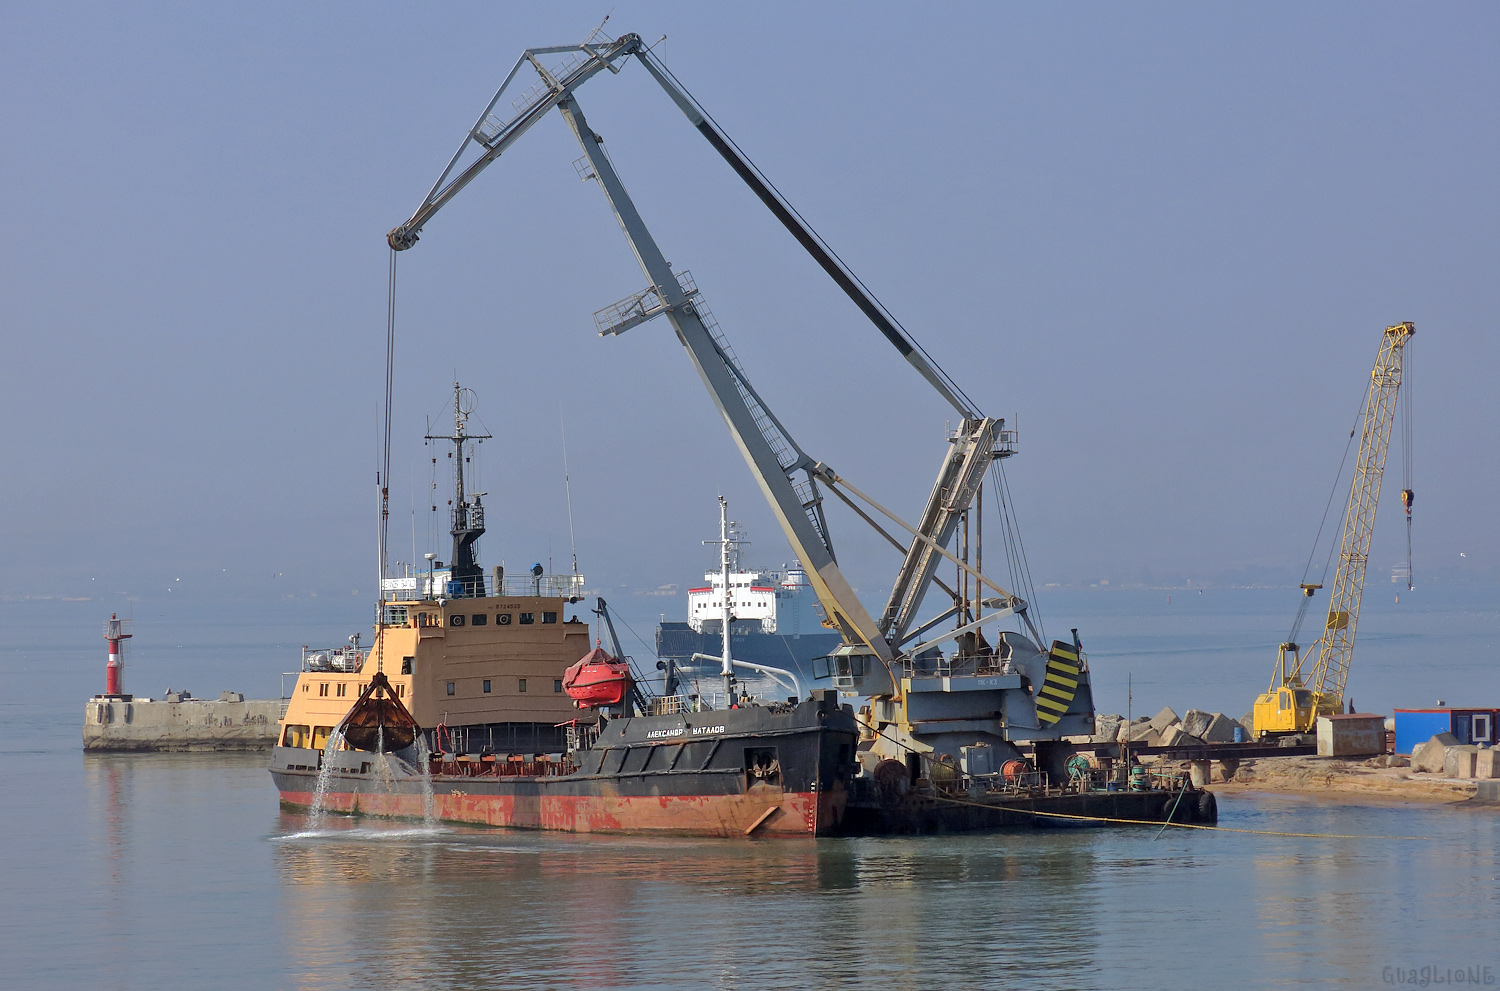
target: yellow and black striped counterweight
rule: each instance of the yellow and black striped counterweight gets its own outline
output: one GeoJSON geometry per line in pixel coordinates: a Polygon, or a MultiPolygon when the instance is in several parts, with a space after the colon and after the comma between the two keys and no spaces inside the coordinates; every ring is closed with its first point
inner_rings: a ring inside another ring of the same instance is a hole
{"type": "Polygon", "coordinates": [[[1055,641],[1048,655],[1045,680],[1035,702],[1039,726],[1045,728],[1056,724],[1067,711],[1076,694],[1081,672],[1078,652],[1074,646],[1060,641],[1055,641]]]}

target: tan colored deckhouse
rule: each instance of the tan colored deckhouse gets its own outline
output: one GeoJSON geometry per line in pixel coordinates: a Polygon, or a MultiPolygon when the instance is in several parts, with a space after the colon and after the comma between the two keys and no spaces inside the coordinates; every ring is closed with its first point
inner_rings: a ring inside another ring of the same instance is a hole
{"type": "Polygon", "coordinates": [[[559,726],[579,714],[561,687],[564,671],[592,648],[588,625],[577,617],[578,606],[565,597],[489,595],[473,597],[419,599],[386,604],[386,624],[376,627],[374,644],[367,650],[345,648],[307,654],[282,723],[280,742],[283,746],[325,748],[327,740],[377,670],[383,670],[403,702],[423,729],[438,732],[432,748],[477,753],[548,753],[562,750],[566,732],[559,726]]]}

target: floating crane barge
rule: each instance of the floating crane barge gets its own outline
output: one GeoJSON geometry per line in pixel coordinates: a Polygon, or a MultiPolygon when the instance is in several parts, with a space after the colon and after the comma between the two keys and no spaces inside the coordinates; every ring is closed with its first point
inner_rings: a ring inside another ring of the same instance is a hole
{"type": "MultiPolygon", "coordinates": [[[[519,602],[498,574],[489,588],[472,557],[475,523],[466,510],[460,456],[453,532],[456,568],[442,585],[382,599],[375,647],[355,676],[359,698],[342,720],[322,709],[323,739],[293,699],[271,770],[286,805],[544,829],[740,836],[823,836],[1215,819],[1214,799],[1179,775],[1157,777],[1117,760],[1097,767],[1063,740],[1094,732],[1089,667],[1078,640],[1046,642],[1023,597],[998,585],[983,569],[983,496],[989,474],[993,507],[1008,502],[999,463],[1014,453],[1015,434],[1003,420],[983,415],[741,152],[636,34],[611,39],[597,31],[580,45],[531,49],[521,56],[415,214],[387,236],[394,253],[410,248],[434,214],[555,106],[580,144],[577,173],[600,187],[647,280],[647,287],[594,314],[599,335],[612,337],[664,315],[690,358],[792,547],[840,644],[813,666],[829,687],[777,701],[750,698],[736,679],[729,633],[733,604],[723,596],[721,692],[651,696],[620,650],[583,652],[588,627],[574,619],[521,645],[506,638],[523,628],[497,619],[514,611],[558,617],[577,595],[549,607],[535,596],[519,602]],[[603,69],[617,74],[631,58],[640,63],[692,123],[921,377],[959,414],[930,495],[916,523],[907,522],[801,447],[754,388],[689,272],[671,269],[578,103],[576,89],[603,69]],[[902,564],[879,617],[869,613],[839,569],[823,506],[829,492],[899,551],[902,564]],[[522,662],[572,700],[575,717],[559,719],[536,692],[504,701],[514,711],[500,722],[500,699],[457,702],[485,670],[504,680],[522,662]],[[514,739],[517,705],[531,706],[530,736],[566,733],[556,753],[494,746],[497,724],[514,739]],[[502,113],[496,110],[523,65],[539,78],[502,113]],[[401,674],[387,678],[378,658],[404,657],[401,674]],[[934,617],[922,610],[934,588],[946,601],[934,617]],[[463,661],[468,679],[433,674],[463,661]],[[995,632],[1005,618],[1022,628],[995,632]]],[[[726,516],[721,544],[727,586],[730,545],[726,516]]],[[[1008,513],[1000,513],[1007,547],[1015,544],[1008,513]]]]}

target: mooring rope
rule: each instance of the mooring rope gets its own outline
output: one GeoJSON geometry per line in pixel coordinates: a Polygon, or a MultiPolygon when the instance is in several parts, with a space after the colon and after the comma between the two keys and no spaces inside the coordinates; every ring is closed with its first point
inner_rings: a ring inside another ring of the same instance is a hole
{"type": "MultiPolygon", "coordinates": [[[[1327,839],[1383,839],[1416,841],[1429,839],[1429,837],[1370,834],[1331,834],[1291,832],[1248,829],[1173,822],[1168,821],[1164,824],[1182,828],[1270,836],[1327,839]]],[[[938,796],[937,801],[1001,812],[1009,812],[1049,818],[1142,825],[1159,825],[1158,821],[1047,812],[1009,807],[1002,807],[938,796]]]]}

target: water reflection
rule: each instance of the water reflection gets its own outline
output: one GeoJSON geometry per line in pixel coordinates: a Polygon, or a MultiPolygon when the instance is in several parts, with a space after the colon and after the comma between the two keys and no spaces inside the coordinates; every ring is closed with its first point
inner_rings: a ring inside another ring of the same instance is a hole
{"type": "Polygon", "coordinates": [[[1036,986],[1089,986],[1079,976],[1098,972],[1094,933],[1102,903],[1092,895],[1097,869],[1094,837],[1076,834],[759,843],[710,840],[536,834],[451,828],[422,834],[400,826],[347,821],[341,827],[309,836],[300,816],[282,815],[275,844],[287,938],[297,987],[317,989],[396,981],[415,988],[502,983],[507,987],[806,986],[864,983],[895,988],[930,988],[941,971],[993,987],[1027,974],[1036,986]],[[338,960],[362,961],[356,976],[335,965],[338,960]],[[1034,982],[1049,972],[1072,975],[1066,980],[1034,982]]]}

